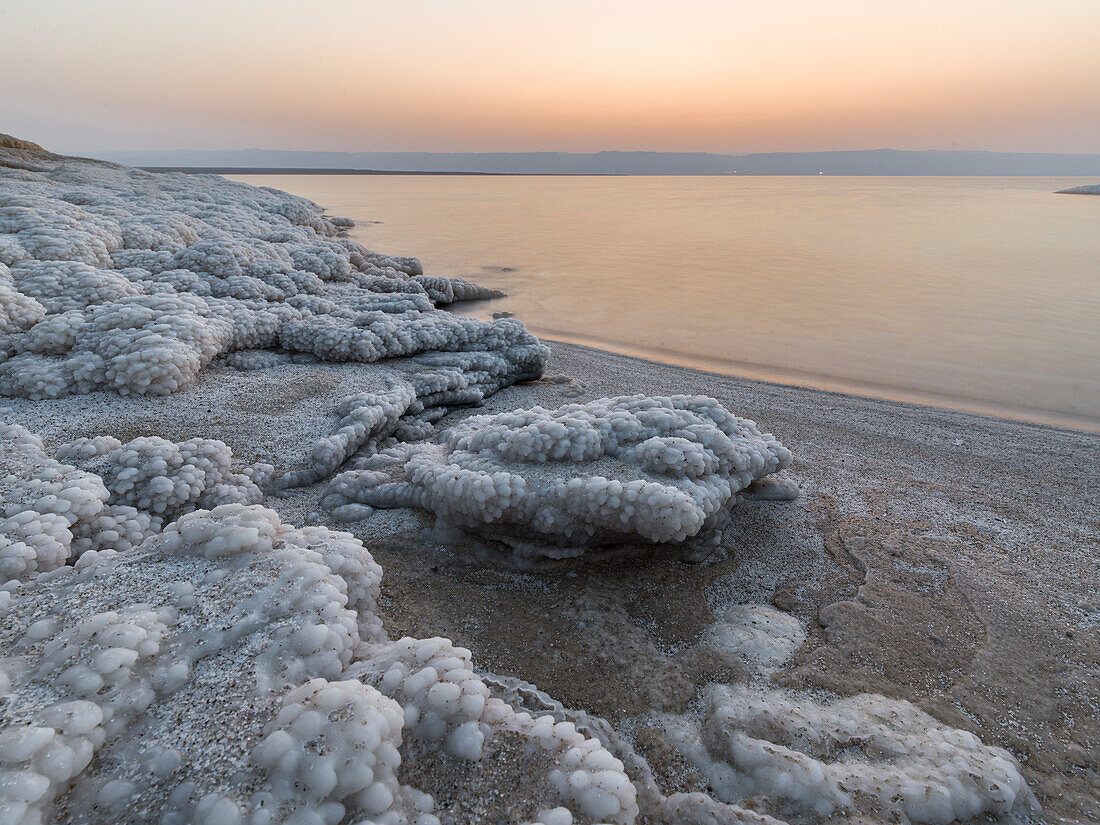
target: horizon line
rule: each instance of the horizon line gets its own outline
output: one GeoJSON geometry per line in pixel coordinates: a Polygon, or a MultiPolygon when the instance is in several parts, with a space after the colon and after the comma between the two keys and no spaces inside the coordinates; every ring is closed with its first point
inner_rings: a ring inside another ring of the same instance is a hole
{"type": "Polygon", "coordinates": [[[700,150],[604,149],[589,151],[579,151],[548,149],[528,150],[501,149],[497,150],[418,150],[380,149],[347,150],[268,148],[251,146],[240,148],[198,149],[183,147],[152,149],[97,149],[94,153],[107,153],[238,152],[298,152],[316,154],[351,155],[384,154],[429,155],[533,155],[538,154],[571,155],[627,154],[672,155],[700,155],[738,157],[746,157],[758,155],[792,155],[890,152],[915,154],[922,153],[962,153],[1036,155],[1067,157],[1100,155],[1100,146],[1093,152],[1047,152],[1016,150],[951,148],[913,149],[899,149],[891,147],[879,147],[871,149],[827,149],[732,152],[704,151],[700,150]]]}

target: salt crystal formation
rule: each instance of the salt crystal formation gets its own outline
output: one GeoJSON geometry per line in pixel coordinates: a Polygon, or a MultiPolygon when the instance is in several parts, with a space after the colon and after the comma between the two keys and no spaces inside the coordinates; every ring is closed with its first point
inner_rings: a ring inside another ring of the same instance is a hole
{"type": "Polygon", "coordinates": [[[124,551],[137,546],[171,520],[194,509],[229,503],[259,503],[264,496],[256,483],[265,484],[274,470],[270,464],[256,464],[234,472],[232,451],[221,441],[197,439],[178,444],[156,437],[142,437],[125,444],[111,437],[81,438],[60,446],[51,458],[38,436],[17,425],[0,424],[0,465],[7,474],[0,479],[0,580],[24,580],[78,559],[88,550],[124,551]]]}
{"type": "Polygon", "coordinates": [[[264,496],[256,482],[264,483],[274,470],[270,465],[258,464],[234,473],[232,467],[232,452],[227,445],[217,440],[193,439],[178,444],[159,437],[140,437],[124,444],[107,436],[94,439],[83,438],[61,446],[56,453],[57,458],[66,459],[100,475],[111,492],[110,503],[120,505],[128,505],[148,514],[159,524],[193,509],[228,503],[259,503],[264,496]]]}
{"type": "Polygon", "coordinates": [[[118,554],[92,554],[76,567],[63,567],[0,591],[0,644],[9,655],[0,664],[5,725],[0,735],[0,809],[5,823],[158,821],[164,823],[439,823],[431,794],[400,782],[399,767],[410,745],[441,749],[457,771],[477,774],[482,749],[504,734],[522,741],[543,769],[528,792],[531,821],[632,823],[638,815],[635,789],[616,756],[571,724],[513,709],[476,674],[468,652],[443,639],[388,639],[376,612],[381,570],[357,538],[322,528],[293,529],[260,505],[230,504],[186,514],[140,548],[118,554]]]}
{"type": "Polygon", "coordinates": [[[24,580],[58,568],[89,550],[109,549],[123,551],[141,543],[151,532],[152,518],[125,504],[113,503],[102,478],[59,462],[46,453],[41,438],[19,426],[0,424],[0,506],[0,580],[24,580]]]}
{"type": "Polygon", "coordinates": [[[675,716],[665,720],[670,733],[688,758],[706,774],[717,797],[730,802],[748,797],[766,798],[770,808],[797,821],[817,821],[858,815],[883,817],[886,821],[939,824],[1038,808],[1012,756],[1002,748],[987,747],[972,733],[947,727],[908,702],[867,693],[826,703],[801,693],[770,688],[766,680],[807,638],[796,619],[767,605],[735,605],[711,631],[714,643],[758,668],[755,684],[710,685],[702,722],[675,716]]]}
{"type": "Polygon", "coordinates": [[[356,516],[355,507],[414,506],[434,512],[441,521],[510,542],[524,555],[572,556],[594,545],[636,539],[652,542],[682,542],[720,523],[732,498],[755,480],[790,466],[791,454],[770,434],[761,432],[753,422],[732,415],[713,399],[697,396],[653,397],[629,396],[568,405],[552,411],[539,407],[496,415],[470,416],[447,431],[440,443],[411,443],[389,448],[367,462],[369,468],[345,472],[332,480],[323,503],[337,515],[356,516]]]}
{"type": "MultiPolygon", "coordinates": [[[[482,322],[434,309],[435,305],[496,295],[464,280],[424,276],[418,260],[373,254],[340,233],[351,222],[331,219],[315,203],[277,190],[256,188],[209,175],[151,174],[111,164],[57,157],[39,151],[0,150],[0,394],[32,398],[51,398],[103,389],[134,395],[170,394],[192,383],[201,369],[215,357],[241,350],[278,350],[283,353],[308,353],[323,360],[371,362],[438,351],[479,362],[478,388],[483,394],[541,374],[547,351],[517,321],[482,322]]],[[[428,373],[463,371],[462,358],[446,364],[428,365],[428,373]]],[[[424,406],[448,403],[445,392],[424,406]]]]}

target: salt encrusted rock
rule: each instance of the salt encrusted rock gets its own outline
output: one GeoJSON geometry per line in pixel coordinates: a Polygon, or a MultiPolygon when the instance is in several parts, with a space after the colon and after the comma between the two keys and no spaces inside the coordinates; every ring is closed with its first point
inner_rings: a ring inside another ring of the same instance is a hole
{"type": "MultiPolygon", "coordinates": [[[[503,327],[438,311],[433,304],[495,295],[461,279],[425,278],[417,260],[379,255],[340,235],[351,224],[326,217],[315,203],[276,190],[255,188],[208,175],[152,175],[120,166],[0,148],[0,334],[0,394],[38,399],[109,388],[122,394],[170,394],[189,384],[214,357],[244,349],[309,353],[324,360],[374,361],[435,351],[488,352],[512,366],[498,371],[506,382],[539,373],[547,351],[515,321],[503,327]]],[[[255,369],[256,356],[239,362],[255,369]]]]}
{"type": "Polygon", "coordinates": [[[983,814],[1001,815],[1020,805],[1027,808],[1031,795],[1014,759],[1003,749],[984,746],[974,734],[945,726],[907,702],[868,693],[827,703],[780,691],[756,692],[741,685],[735,688],[712,688],[708,697],[708,716],[702,738],[710,756],[733,768],[730,774],[711,783],[720,797],[739,798],[747,793],[760,793],[774,799],[778,807],[809,816],[830,816],[836,811],[859,811],[921,823],[964,821],[983,814]],[[832,755],[844,751],[843,761],[832,755]]]}
{"type": "Polygon", "coordinates": [[[109,503],[117,507],[144,513],[158,525],[192,509],[231,503],[255,504],[262,500],[263,495],[258,485],[267,483],[272,473],[271,465],[260,465],[234,472],[232,451],[221,440],[193,439],[178,444],[159,437],[140,437],[124,444],[113,438],[100,436],[95,438],[83,438],[61,445],[55,454],[57,458],[67,460],[99,476],[109,491],[109,503]]]}
{"type": "Polygon", "coordinates": [[[440,824],[432,796],[397,779],[406,746],[435,752],[451,772],[477,774],[482,747],[499,735],[519,738],[543,772],[529,791],[540,822],[633,823],[638,813],[634,788],[619,759],[573,724],[516,710],[493,692],[475,672],[468,652],[439,639],[389,641],[375,611],[380,571],[358,539],[321,528],[295,530],[263,507],[234,504],[186,514],[140,548],[126,553],[90,553],[78,568],[65,567],[3,590],[0,677],[5,725],[0,733],[0,811],[15,824],[87,822],[90,811],[113,822],[207,823],[212,822],[319,823],[358,822],[440,824]]]}
{"type": "Polygon", "coordinates": [[[354,453],[371,441],[377,441],[393,433],[399,419],[408,412],[416,397],[415,389],[411,384],[391,379],[387,392],[362,394],[344,398],[336,410],[340,418],[338,429],[332,434],[317,441],[311,452],[311,465],[306,468],[286,473],[278,479],[277,486],[287,488],[314,483],[329,476],[354,453]]]}
{"type": "Polygon", "coordinates": [[[322,503],[334,511],[356,504],[374,506],[417,506],[435,513],[442,521],[508,541],[529,553],[557,556],[577,555],[593,545],[639,538],[650,542],[681,542],[721,522],[724,509],[738,492],[756,480],[790,465],[791,455],[772,435],[760,431],[753,422],[733,416],[712,398],[678,396],[670,398],[631,396],[568,405],[552,411],[541,408],[467,418],[446,432],[439,444],[401,444],[382,452],[362,470],[352,470],[334,478],[322,503]],[[393,468],[400,472],[400,481],[389,476],[393,468]]]}
{"type": "MultiPolygon", "coordinates": [[[[394,365],[399,374],[389,378],[385,392],[364,393],[344,398],[337,407],[338,423],[333,433],[318,440],[312,448],[308,466],[283,473],[274,482],[273,487],[284,489],[315,483],[328,477],[357,452],[363,452],[363,460],[370,461],[379,445],[392,437],[405,441],[421,440],[433,434],[433,423],[443,417],[450,408],[479,404],[503,386],[537,377],[541,371],[545,355],[541,345],[530,346],[523,339],[526,333],[513,328],[492,326],[487,333],[503,340],[486,348],[469,351],[425,353],[394,365]]],[[[346,516],[353,511],[364,513],[361,504],[348,504],[337,520],[355,520],[346,516]]]]}
{"type": "Polygon", "coordinates": [[[506,296],[504,292],[478,285],[461,278],[447,278],[423,276],[419,276],[413,279],[424,288],[429,298],[436,304],[449,304],[455,302],[475,300],[484,300],[506,296]]]}
{"type": "Polygon", "coordinates": [[[101,544],[99,533],[107,531],[104,541],[125,549],[144,538],[148,522],[132,524],[131,514],[113,511],[107,507],[108,491],[99,477],[54,460],[45,451],[40,439],[21,426],[0,424],[0,581],[24,580],[60,567],[86,549],[94,549],[101,544]]]}
{"type": "Polygon", "coordinates": [[[713,643],[756,667],[758,678],[751,684],[709,685],[701,728],[690,718],[668,717],[665,725],[688,759],[705,773],[717,797],[730,803],[749,796],[768,801],[768,809],[796,820],[821,820],[839,816],[876,816],[888,821],[940,824],[1039,809],[1013,757],[1004,749],[986,746],[972,733],[947,727],[908,702],[869,693],[826,702],[796,691],[772,689],[766,680],[807,638],[796,618],[765,605],[737,605],[727,610],[710,634],[713,643]]]}

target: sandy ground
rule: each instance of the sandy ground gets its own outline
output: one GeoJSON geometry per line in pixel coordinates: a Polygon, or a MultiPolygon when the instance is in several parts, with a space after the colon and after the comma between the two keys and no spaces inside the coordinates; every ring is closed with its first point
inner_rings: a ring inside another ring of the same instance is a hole
{"type": "MultiPolygon", "coordinates": [[[[553,352],[545,380],[502,390],[479,411],[500,411],[539,404],[550,406],[626,393],[710,395],[776,434],[797,456],[787,474],[803,491],[795,503],[748,501],[738,504],[715,552],[702,563],[672,549],[626,548],[620,557],[518,573],[505,564],[499,547],[436,535],[430,515],[397,509],[342,528],[361,536],[385,570],[381,613],[391,635],[446,636],[471,649],[480,668],[530,680],[564,704],[606,717],[650,760],[665,791],[705,789],[705,782],[664,740],[654,714],[691,712],[707,682],[737,680],[742,665],[701,640],[723,605],[767,601],[802,618],[811,636],[775,681],[832,696],[869,691],[909,699],[942,721],[1008,749],[1019,759],[1049,822],[1100,822],[1100,593],[1100,436],[943,410],[781,386],[670,366],[573,345],[550,342],[553,352]]],[[[101,393],[46,402],[10,401],[6,417],[39,432],[51,446],[79,435],[210,437],[225,440],[246,463],[281,455],[280,468],[297,466],[310,442],[334,424],[333,403],[345,394],[381,385],[383,365],[288,365],[249,373],[212,366],[195,385],[169,398],[128,400],[101,393]]],[[[318,485],[266,503],[297,523],[321,522],[318,485]]]]}

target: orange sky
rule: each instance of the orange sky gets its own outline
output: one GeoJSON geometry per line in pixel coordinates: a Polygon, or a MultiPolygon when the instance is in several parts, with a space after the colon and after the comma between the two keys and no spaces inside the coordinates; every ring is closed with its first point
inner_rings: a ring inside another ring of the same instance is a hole
{"type": "Polygon", "coordinates": [[[263,2],[51,0],[0,2],[0,130],[35,139],[57,150],[264,147],[326,150],[489,151],[643,149],[733,152],[854,148],[976,148],[1015,151],[1100,152],[1100,0],[685,0],[681,2],[537,0],[263,2]]]}

